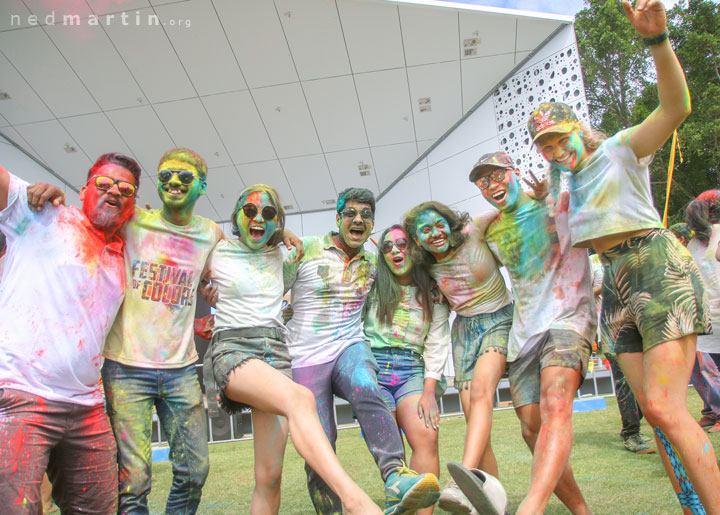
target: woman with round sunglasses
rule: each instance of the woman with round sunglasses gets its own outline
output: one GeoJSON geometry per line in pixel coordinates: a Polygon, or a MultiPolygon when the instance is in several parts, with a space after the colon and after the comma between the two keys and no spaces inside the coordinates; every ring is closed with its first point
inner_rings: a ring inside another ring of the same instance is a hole
{"type": "Polygon", "coordinates": [[[206,369],[218,383],[218,402],[223,409],[232,415],[249,406],[252,410],[255,460],[255,484],[250,513],[279,513],[283,459],[289,430],[297,451],[340,497],[348,514],[380,513],[380,509],[351,479],[342,468],[320,424],[313,395],[308,389],[292,381],[291,362],[285,340],[285,329],[282,318],[283,276],[283,251],[277,244],[281,242],[285,218],[281,203],[274,189],[263,184],[247,187],[240,195],[232,215],[232,231],[238,239],[219,241],[209,260],[210,275],[217,290],[215,323],[211,346],[206,355],[206,369]]]}
{"type": "Polygon", "coordinates": [[[662,147],[691,111],[690,97],[682,68],[668,39],[666,12],[661,0],[638,0],[635,9],[625,0],[623,6],[630,23],[649,48],[655,64],[659,105],[642,123],[607,138],[581,123],[570,105],[554,102],[541,104],[530,116],[528,127],[535,146],[550,165],[551,184],[557,188],[562,173],[568,180],[570,193],[569,226],[572,244],[579,247],[594,247],[604,266],[601,337],[614,352],[648,422],[661,430],[657,437],[663,464],[683,507],[688,509],[701,502],[707,513],[720,513],[720,473],[712,445],[687,408],[687,389],[695,357],[697,335],[710,333],[710,314],[700,274],[690,254],[663,225],[653,204],[648,167],[654,153],[662,147]],[[682,493],[672,463],[682,463],[697,495],[682,493]],[[680,460],[669,461],[662,441],[672,443],[680,460]]]}
{"type": "MultiPolygon", "coordinates": [[[[410,467],[420,473],[429,472],[439,476],[438,436],[439,412],[436,397],[437,384],[443,383],[442,374],[450,348],[449,315],[447,304],[434,300],[439,296],[426,273],[415,276],[406,234],[401,225],[393,225],[382,233],[378,243],[382,258],[378,259],[377,276],[365,307],[364,330],[379,368],[378,381],[383,399],[392,413],[412,448],[410,467]]],[[[433,513],[431,507],[418,513],[433,513]]]]}

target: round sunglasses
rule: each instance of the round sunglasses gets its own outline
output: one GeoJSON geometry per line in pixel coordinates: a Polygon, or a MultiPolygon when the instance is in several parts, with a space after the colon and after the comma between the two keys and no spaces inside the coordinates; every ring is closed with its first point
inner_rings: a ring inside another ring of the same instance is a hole
{"type": "Polygon", "coordinates": [[[116,183],[119,192],[122,196],[129,197],[133,196],[137,190],[137,186],[135,184],[122,180],[100,175],[92,175],[89,180],[94,179],[94,183],[97,189],[103,191],[109,191],[116,183]]]}
{"type": "Polygon", "coordinates": [[[505,169],[496,169],[489,174],[483,177],[479,178],[476,182],[480,189],[485,190],[490,187],[490,182],[500,183],[504,180],[506,171],[505,169]]]}
{"type": "Polygon", "coordinates": [[[407,245],[407,240],[404,238],[399,238],[393,241],[391,240],[384,240],[381,247],[382,254],[387,254],[391,252],[394,246],[396,246],[400,252],[406,251],[407,245]]]}
{"type": "Polygon", "coordinates": [[[167,184],[171,179],[173,175],[177,175],[178,178],[183,185],[190,185],[194,181],[196,177],[194,173],[190,171],[186,170],[161,170],[158,174],[158,181],[162,184],[167,184]]]}
{"type": "MultiPolygon", "coordinates": [[[[242,206],[242,210],[245,216],[250,219],[254,219],[258,215],[259,210],[258,206],[252,203],[247,203],[242,206]]],[[[264,220],[267,221],[271,220],[275,218],[277,214],[277,209],[272,206],[264,206],[260,212],[264,220]]]]}
{"type": "MultiPolygon", "coordinates": [[[[358,213],[357,209],[351,208],[345,208],[341,213],[344,218],[349,219],[355,219],[358,213]]],[[[365,208],[359,212],[361,217],[364,221],[371,221],[373,218],[373,212],[369,209],[365,208]]]]}

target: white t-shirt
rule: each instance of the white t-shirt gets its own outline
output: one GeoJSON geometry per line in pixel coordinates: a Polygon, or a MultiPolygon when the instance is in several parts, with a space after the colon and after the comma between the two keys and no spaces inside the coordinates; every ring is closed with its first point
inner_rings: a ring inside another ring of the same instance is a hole
{"type": "Polygon", "coordinates": [[[49,400],[91,406],[104,403],[99,382],[103,347],[107,333],[122,302],[125,284],[125,271],[120,238],[107,245],[103,233],[96,230],[84,214],[76,208],[46,206],[42,212],[31,212],[27,205],[27,183],[11,174],[7,208],[0,212],[0,230],[6,235],[8,244],[3,280],[0,285],[0,387],[22,390],[49,400]]]}
{"type": "Polygon", "coordinates": [[[720,238],[720,224],[712,225],[712,231],[708,246],[704,246],[700,241],[694,238],[688,244],[688,249],[692,255],[698,267],[706,289],[706,295],[710,309],[711,321],[713,325],[713,333],[706,335],[697,335],[697,351],[709,353],[720,353],[720,263],[715,258],[715,254],[720,238]]]}
{"type": "Polygon", "coordinates": [[[283,250],[278,246],[255,251],[249,248],[239,239],[220,241],[211,254],[208,263],[213,283],[217,286],[219,295],[216,308],[214,332],[229,329],[263,327],[285,329],[281,316],[283,292],[283,250]]]}
{"type": "Polygon", "coordinates": [[[208,255],[222,235],[217,223],[195,215],[187,226],[176,226],[163,219],[159,210],[146,211],[138,209],[121,234],[125,241],[125,258],[127,278],[127,291],[124,303],[108,336],[103,356],[127,365],[146,368],[180,368],[191,364],[197,360],[193,329],[196,292],[208,255]]]}

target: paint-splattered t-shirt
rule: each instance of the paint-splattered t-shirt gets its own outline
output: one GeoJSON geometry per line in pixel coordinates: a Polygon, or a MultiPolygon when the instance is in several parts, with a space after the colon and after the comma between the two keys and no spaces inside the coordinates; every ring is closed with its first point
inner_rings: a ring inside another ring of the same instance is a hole
{"type": "Polygon", "coordinates": [[[283,292],[283,250],[279,247],[270,247],[257,251],[251,249],[238,239],[220,241],[211,254],[208,263],[213,283],[217,285],[219,297],[216,306],[214,332],[229,329],[263,327],[285,329],[281,315],[283,292]]]}
{"type": "Polygon", "coordinates": [[[593,340],[597,319],[591,280],[590,264],[587,250],[571,248],[568,229],[567,214],[568,193],[560,193],[560,199],[555,206],[550,195],[544,200],[529,199],[527,203],[510,212],[502,212],[487,229],[486,237],[491,250],[505,266],[509,272],[515,301],[512,328],[510,333],[508,349],[508,362],[528,352],[542,341],[549,329],[571,330],[588,339],[593,340]]]}
{"type": "MultiPolygon", "coordinates": [[[[697,265],[705,285],[706,295],[710,309],[711,320],[714,326],[720,327],[720,263],[715,258],[715,253],[720,241],[720,224],[714,224],[707,247],[694,237],[687,246],[697,265]]],[[[720,353],[720,331],[714,331],[713,334],[697,335],[697,351],[709,353],[720,353]]]]}
{"type": "Polygon", "coordinates": [[[463,244],[443,259],[432,265],[430,274],[437,282],[439,288],[448,301],[451,310],[464,317],[471,317],[481,313],[492,313],[511,303],[511,297],[497,264],[485,240],[485,236],[474,223],[470,222],[464,229],[467,233],[467,237],[463,244]]]}
{"type": "Polygon", "coordinates": [[[363,247],[351,260],[333,241],[333,232],[325,236],[302,237],[305,254],[300,262],[292,264],[296,252],[289,253],[285,259],[284,272],[285,290],[291,288],[291,305],[293,314],[287,325],[289,350],[293,361],[292,368],[298,368],[328,363],[336,359],[344,349],[355,343],[365,341],[362,319],[363,304],[376,276],[377,255],[366,251],[363,247]]]}
{"type": "Polygon", "coordinates": [[[8,246],[3,279],[0,283],[0,388],[19,389],[49,400],[90,406],[102,404],[103,398],[99,384],[103,345],[109,329],[122,302],[125,285],[125,269],[122,252],[122,241],[118,238],[107,244],[103,233],[94,228],[84,213],[75,208],[47,206],[42,212],[30,212],[27,203],[27,183],[11,174],[7,208],[0,212],[0,230],[6,235],[8,246]]]}
{"type": "Polygon", "coordinates": [[[450,347],[449,309],[446,303],[435,303],[431,320],[424,320],[422,307],[416,297],[417,288],[411,285],[405,286],[401,285],[402,295],[394,314],[392,324],[388,325],[381,323],[377,316],[377,310],[378,300],[372,291],[369,296],[364,321],[365,334],[373,349],[390,348],[398,348],[410,350],[424,358],[425,368],[425,377],[440,380],[446,363],[450,347]]]}
{"type": "Polygon", "coordinates": [[[215,222],[195,215],[187,226],[176,226],[163,219],[160,210],[148,211],[137,209],[134,215],[121,232],[125,242],[125,256],[127,279],[127,290],[125,300],[108,336],[104,354],[106,358],[128,365],[146,368],[179,368],[197,361],[193,328],[196,292],[208,255],[223,234],[215,222]]]}
{"type": "Polygon", "coordinates": [[[569,181],[570,194],[569,219],[569,227],[573,246],[590,247],[590,240],[610,235],[646,229],[664,227],[654,206],[649,177],[649,157],[638,160],[628,142],[629,131],[625,130],[606,140],[600,146],[590,157],[582,169],[574,173],[564,172],[569,181]]]}

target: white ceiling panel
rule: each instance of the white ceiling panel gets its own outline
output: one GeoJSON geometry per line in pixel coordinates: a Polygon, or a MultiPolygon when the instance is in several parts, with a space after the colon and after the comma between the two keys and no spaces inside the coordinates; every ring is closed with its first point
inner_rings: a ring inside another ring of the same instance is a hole
{"type": "Polygon", "coordinates": [[[246,186],[234,166],[214,168],[208,169],[208,187],[206,195],[219,215],[219,220],[228,220],[235,206],[239,194],[246,186]]]}
{"type": "Polygon", "coordinates": [[[201,195],[198,199],[194,207],[193,214],[201,216],[208,218],[212,220],[218,220],[223,219],[221,215],[215,208],[211,201],[207,195],[201,195]]]}
{"type": "Polygon", "coordinates": [[[530,51],[535,49],[551,34],[560,26],[563,25],[560,21],[553,20],[518,18],[517,23],[517,51],[530,51]]]}
{"type": "Polygon", "coordinates": [[[99,107],[49,38],[41,27],[0,33],[0,47],[7,58],[52,111],[56,116],[60,117],[97,112],[99,107]]]}
{"type": "Polygon", "coordinates": [[[516,66],[517,65],[519,64],[532,53],[532,51],[523,51],[519,52],[516,52],[514,61],[516,66]]]}
{"type": "Polygon", "coordinates": [[[82,20],[92,13],[90,9],[84,0],[65,0],[62,2],[58,2],[50,0],[23,0],[25,5],[38,17],[38,23],[45,25],[59,24],[71,22],[73,16],[79,16],[82,20]]]}
{"type": "Polygon", "coordinates": [[[132,107],[148,102],[144,94],[136,82],[102,27],[96,26],[86,26],[80,27],[59,24],[46,27],[47,33],[104,111],[127,107],[132,107]]]}
{"type": "MultiPolygon", "coordinates": [[[[286,211],[294,212],[299,211],[298,203],[288,182],[279,161],[275,160],[266,162],[241,165],[236,167],[246,187],[255,184],[266,184],[272,187],[277,191],[281,201],[284,206],[292,205],[286,211]]],[[[241,190],[231,192],[237,198],[241,190]]]]}
{"type": "Polygon", "coordinates": [[[68,118],[60,120],[61,123],[72,137],[92,161],[101,155],[108,152],[119,152],[134,157],[132,151],[125,143],[105,115],[100,113],[68,118]]]}
{"type": "Polygon", "coordinates": [[[188,2],[169,4],[155,9],[168,35],[199,95],[203,95],[247,89],[246,85],[218,18],[210,0],[194,0],[188,2]],[[187,27],[184,21],[189,22],[187,27]]]}
{"type": "Polygon", "coordinates": [[[45,162],[37,152],[14,127],[5,127],[0,130],[1,133],[8,138],[14,141],[14,143],[21,146],[24,151],[25,151],[36,159],[43,163],[45,162]]]}
{"type": "Polygon", "coordinates": [[[325,0],[275,0],[276,6],[300,80],[306,80],[329,77],[350,73],[350,67],[337,10],[335,3],[325,0]]]}
{"type": "MultiPolygon", "coordinates": [[[[130,14],[134,15],[134,10],[146,8],[150,5],[147,0],[86,0],[96,15],[112,13],[127,12],[130,14]]],[[[116,23],[121,19],[117,18],[116,23]]]]}
{"type": "Polygon", "coordinates": [[[152,174],[156,172],[158,163],[164,152],[176,146],[151,107],[147,106],[114,111],[107,113],[114,126],[130,147],[143,169],[152,174]]]}
{"type": "MultiPolygon", "coordinates": [[[[153,103],[158,102],[176,100],[196,96],[195,91],[164,31],[162,26],[143,23],[137,25],[133,23],[124,26],[119,23],[107,23],[105,17],[101,17],[101,22],[148,99],[153,103]]],[[[151,9],[139,10],[139,16],[144,17],[153,13],[151,9]]]]}
{"type": "Polygon", "coordinates": [[[418,155],[422,154],[436,142],[436,139],[432,139],[428,140],[418,140],[416,143],[418,151],[418,155]]]}
{"type": "Polygon", "coordinates": [[[28,17],[32,14],[22,1],[23,0],[3,0],[0,4],[0,31],[23,28],[31,26],[29,22],[28,17]]]}
{"type": "Polygon", "coordinates": [[[471,115],[463,122],[463,131],[454,131],[436,147],[428,157],[429,163],[433,164],[451,157],[490,139],[494,139],[495,144],[497,144],[497,128],[494,123],[490,123],[487,121],[496,119],[492,102],[485,102],[471,115]]]}
{"type": "Polygon", "coordinates": [[[270,160],[276,159],[275,152],[255,106],[249,90],[210,96],[201,99],[230,155],[231,161],[236,164],[270,160]]]}
{"type": "Polygon", "coordinates": [[[373,159],[375,166],[375,171],[381,192],[383,191],[405,171],[418,155],[415,142],[372,148],[373,159]]]}
{"type": "Polygon", "coordinates": [[[463,112],[467,112],[471,108],[485,95],[507,75],[511,72],[515,65],[514,54],[502,55],[462,60],[462,72],[463,112]]]}
{"type": "Polygon", "coordinates": [[[209,167],[218,167],[232,164],[230,158],[202,104],[198,98],[164,103],[155,106],[158,116],[177,146],[190,148],[202,156],[209,167]]]}
{"type": "Polygon", "coordinates": [[[5,117],[0,114],[0,128],[9,126],[10,124],[5,117]]]}
{"type": "Polygon", "coordinates": [[[408,76],[414,113],[415,126],[417,139],[436,139],[447,131],[462,115],[460,61],[449,62],[413,67],[408,68],[408,76]]]}
{"type": "Polygon", "coordinates": [[[353,79],[350,75],[333,78],[304,82],[303,87],[321,143],[323,150],[329,152],[367,147],[368,142],[353,79]]]}
{"type": "Polygon", "coordinates": [[[460,58],[460,46],[458,30],[458,13],[454,11],[447,11],[432,9],[426,10],[402,6],[400,6],[400,14],[406,61],[408,66],[456,60],[460,58]]]}
{"type": "MultiPolygon", "coordinates": [[[[511,53],[516,50],[516,17],[512,16],[484,13],[461,12],[459,16],[461,45],[468,39],[480,39],[475,48],[476,52],[472,57],[477,57],[511,53]]],[[[471,48],[463,46],[463,49],[471,48]]],[[[463,58],[467,57],[463,53],[463,58]]]]}
{"type": "Polygon", "coordinates": [[[377,208],[376,221],[376,230],[381,231],[394,224],[401,222],[405,213],[419,203],[419,199],[427,200],[435,198],[430,195],[429,183],[426,169],[423,173],[419,173],[403,178],[398,185],[379,201],[377,208]],[[412,191],[412,196],[407,193],[412,191]]]}
{"type": "Polygon", "coordinates": [[[380,191],[377,182],[371,153],[369,149],[360,149],[340,152],[326,153],[327,162],[335,187],[338,192],[350,187],[360,187],[368,189],[378,195],[380,191]],[[360,175],[360,167],[371,166],[363,171],[369,173],[369,175],[360,175]]]}
{"type": "Polygon", "coordinates": [[[360,74],[356,75],[356,85],[370,145],[374,146],[408,142],[415,140],[415,135],[411,110],[407,77],[405,69],[398,69],[360,74]]]}
{"type": "Polygon", "coordinates": [[[404,67],[405,63],[397,6],[392,4],[361,3],[353,0],[339,0],[337,4],[341,20],[343,32],[352,69],[354,73],[404,67]]]}
{"type": "Polygon", "coordinates": [[[213,4],[217,11],[228,39],[240,64],[245,80],[253,88],[299,81],[274,4],[266,0],[213,0],[213,4]]]}
{"type": "Polygon", "coordinates": [[[328,205],[321,202],[324,200],[335,199],[337,192],[334,187],[323,155],[312,155],[281,160],[284,171],[290,186],[298,203],[298,207],[302,210],[328,209],[328,205]]]}
{"type": "Polygon", "coordinates": [[[40,98],[6,58],[0,52],[0,77],[2,77],[2,91],[8,94],[11,98],[0,101],[0,113],[12,124],[29,123],[48,120],[54,117],[40,98]]]}
{"type": "Polygon", "coordinates": [[[477,187],[469,182],[468,175],[470,170],[477,160],[479,155],[485,152],[484,148],[497,149],[490,142],[485,145],[469,149],[445,160],[430,166],[429,171],[430,182],[433,199],[448,204],[468,198],[477,194],[477,187]]]}
{"type": "Polygon", "coordinates": [[[167,5],[165,4],[175,3],[186,2],[189,0],[150,0],[150,4],[154,6],[167,5]]]}
{"type": "Polygon", "coordinates": [[[280,158],[321,153],[320,145],[303,92],[299,83],[256,89],[254,93],[254,97],[262,119],[274,144],[277,154],[280,158]]]}
{"type": "Polygon", "coordinates": [[[92,164],[89,158],[79,149],[77,144],[57,120],[50,121],[24,125],[17,127],[18,131],[29,144],[33,146],[46,164],[69,183],[75,186],[84,185],[87,173],[92,164]],[[74,152],[66,152],[65,147],[66,143],[78,149],[74,152]]]}

